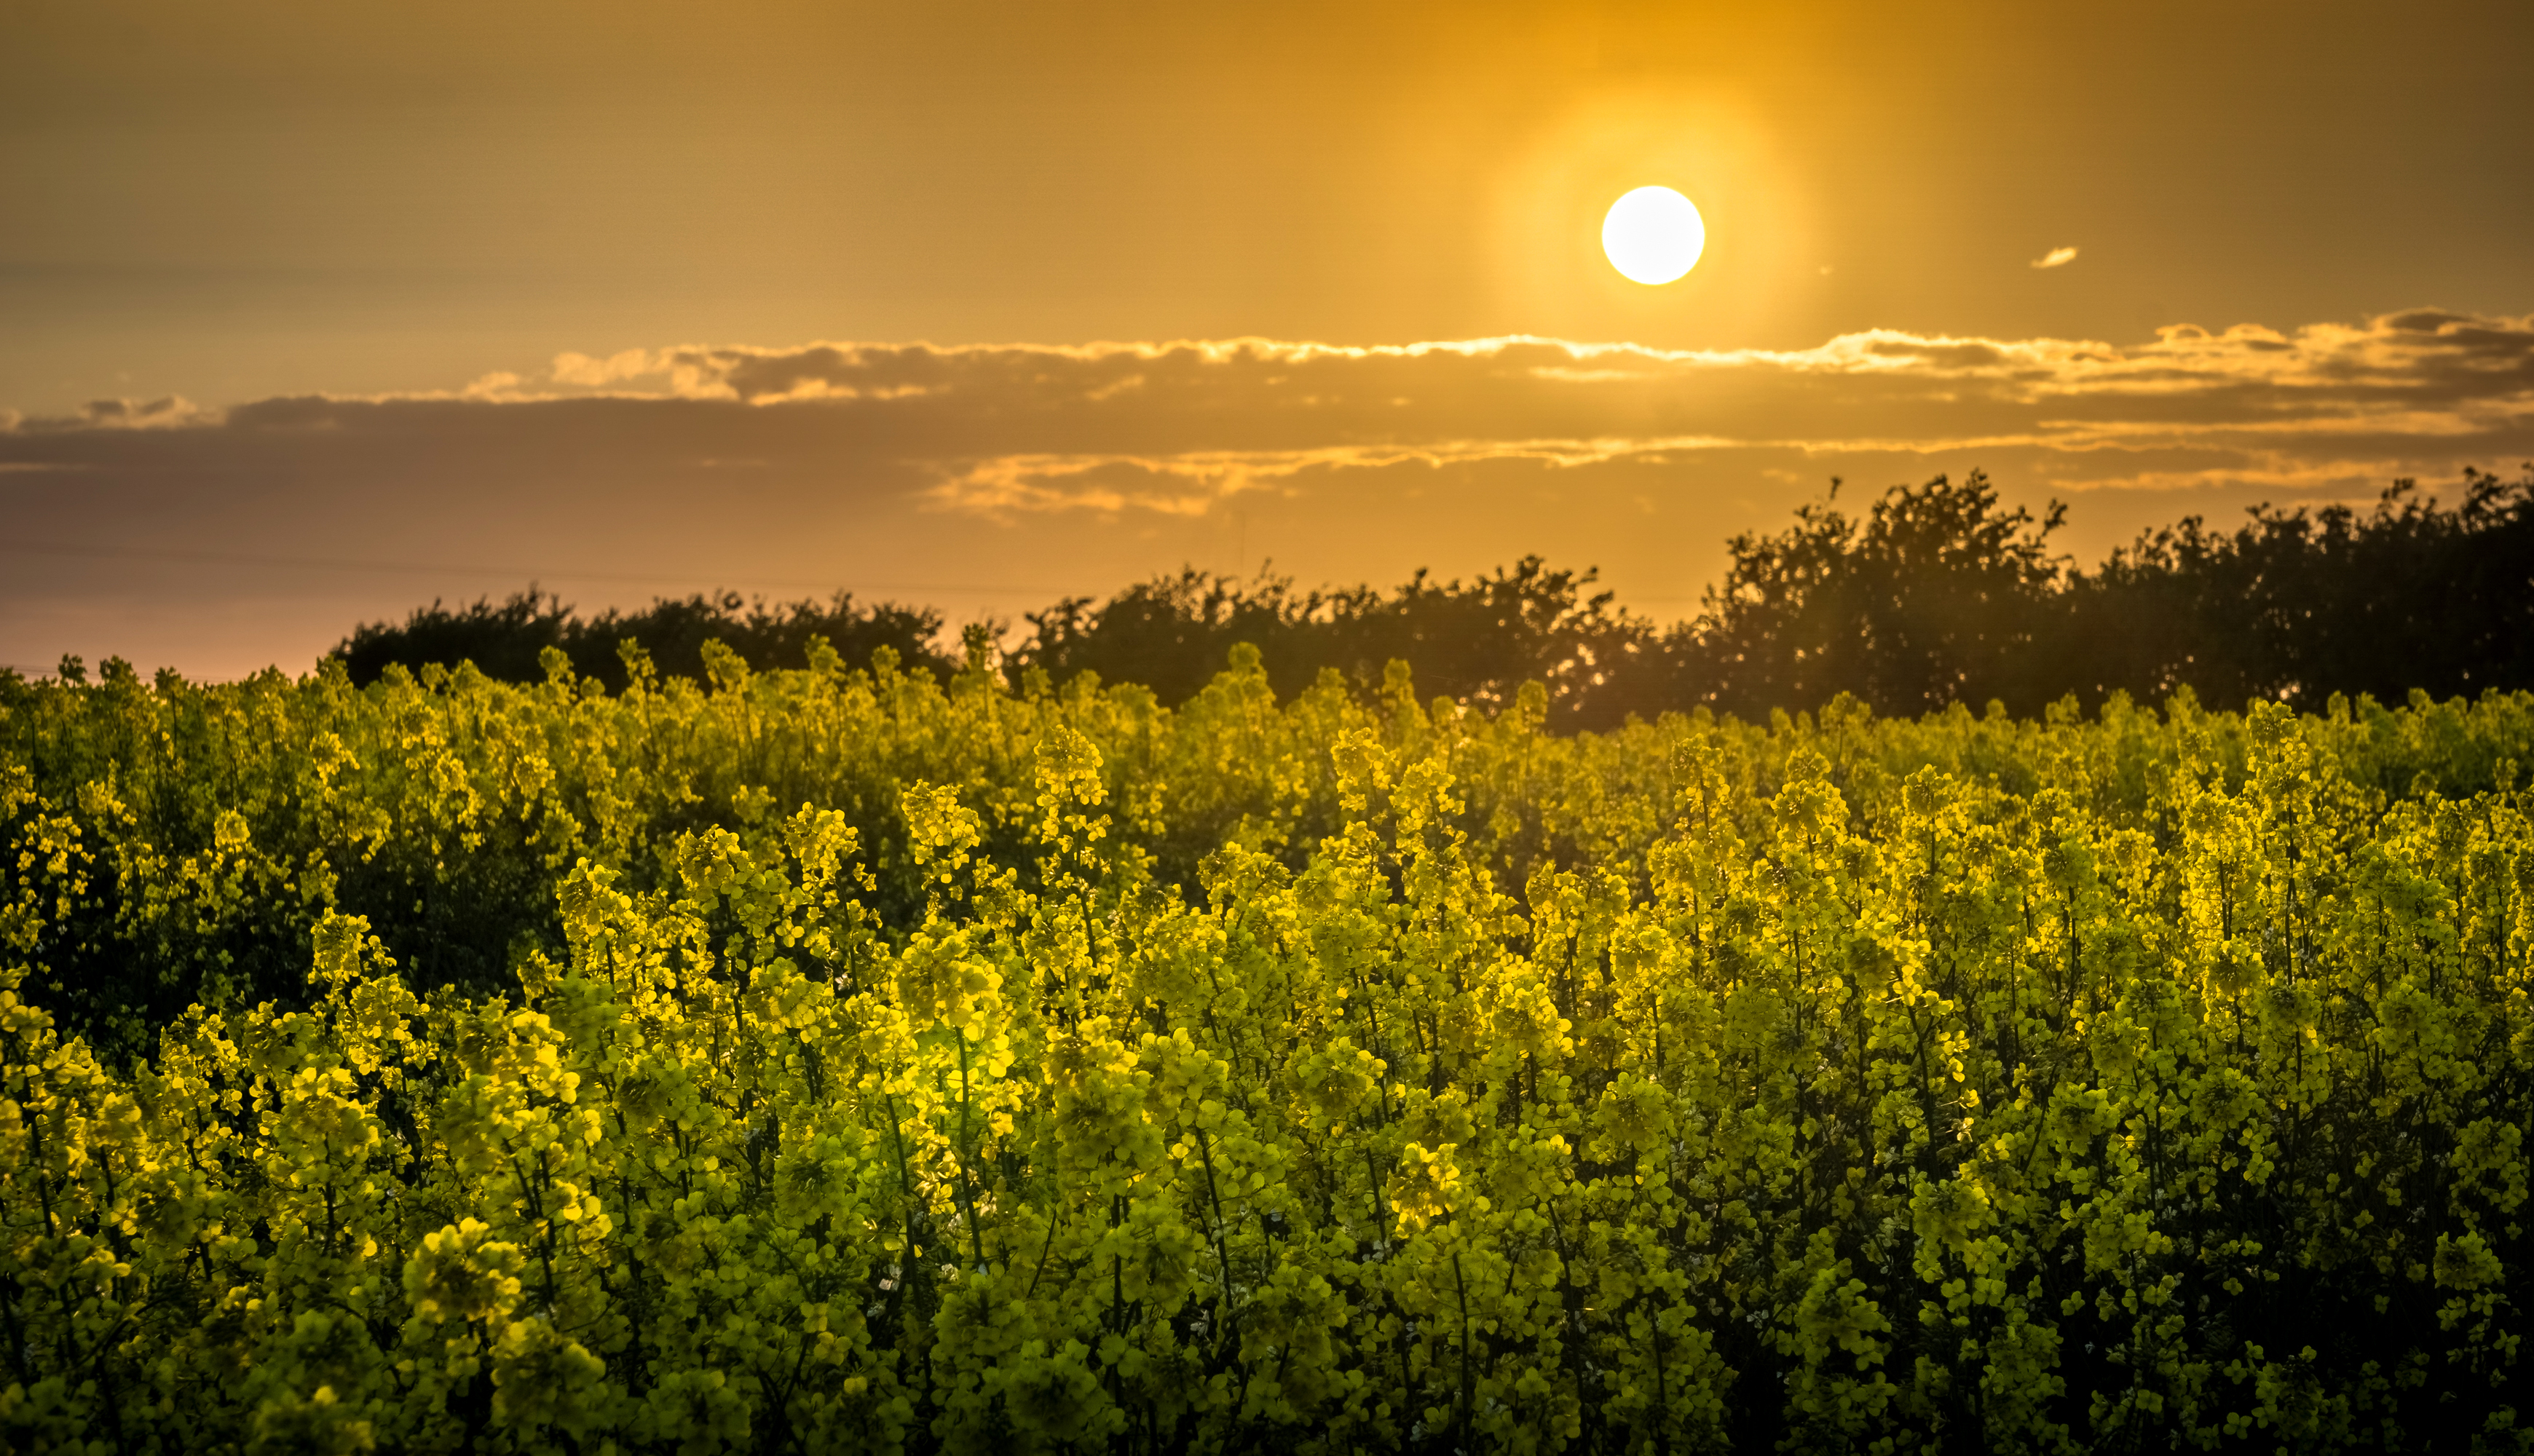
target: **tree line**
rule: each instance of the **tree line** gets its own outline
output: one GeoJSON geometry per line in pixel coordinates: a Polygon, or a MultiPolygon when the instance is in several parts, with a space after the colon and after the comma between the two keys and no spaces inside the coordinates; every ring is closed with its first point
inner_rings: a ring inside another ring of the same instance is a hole
{"type": "MultiPolygon", "coordinates": [[[[1537,556],[1465,581],[1418,573],[1402,586],[1305,589],[1269,572],[1247,581],[1192,569],[1130,585],[1105,600],[1072,596],[1035,613],[999,667],[1015,688],[1082,678],[1140,684],[1174,706],[1205,687],[1238,641],[1257,645],[1280,698],[1334,674],[1361,697],[1383,693],[1392,661],[1408,663],[1417,689],[1494,712],[1513,702],[1525,682],[1543,684],[1552,727],[1599,729],[1699,705],[1751,718],[1823,704],[1842,692],[1886,716],[1996,701],[2022,715],[2071,696],[2091,706],[2118,693],[2154,702],[2186,688],[2212,704],[2267,699],[2318,712],[2334,693],[2398,700],[2416,688],[2441,698],[2534,686],[2534,464],[2513,480],[2469,467],[2452,506],[2399,479],[2368,510],[2257,507],[2231,531],[2196,516],[2144,533],[2088,572],[2052,547],[2065,508],[2008,508],[1983,472],[1893,487],[1855,512],[1840,503],[1839,482],[1780,530],[1733,537],[1728,570],[1693,618],[1664,626],[1619,607],[1593,571],[1554,570],[1537,556]]],[[[363,624],[335,649],[358,684],[390,667],[469,661],[498,681],[538,681],[544,648],[561,648],[578,674],[625,688],[630,641],[665,676],[703,677],[705,641],[719,639],[755,670],[808,666],[817,637],[858,667],[885,648],[899,665],[948,677],[991,656],[998,625],[972,624],[958,653],[944,647],[944,616],[934,608],[834,598],[770,605],[730,593],[700,594],[584,620],[535,586],[502,601],[420,608],[403,623],[363,624]]]]}
{"type": "Polygon", "coordinates": [[[875,651],[887,647],[903,662],[949,670],[935,645],[946,620],[938,610],[888,603],[859,606],[849,592],[838,591],[826,603],[806,599],[772,606],[726,591],[657,599],[650,607],[630,613],[612,609],[584,621],[562,599],[533,585],[496,604],[487,597],[453,609],[436,600],[401,623],[364,623],[333,649],[356,684],[367,685],[397,664],[415,672],[428,663],[452,667],[466,661],[497,682],[529,683],[543,680],[542,654],[551,647],[565,653],[576,675],[598,680],[620,695],[629,686],[631,667],[619,644],[633,642],[661,676],[702,681],[706,674],[704,644],[718,639],[755,670],[807,668],[814,640],[821,638],[856,666],[867,665],[875,651]]]}

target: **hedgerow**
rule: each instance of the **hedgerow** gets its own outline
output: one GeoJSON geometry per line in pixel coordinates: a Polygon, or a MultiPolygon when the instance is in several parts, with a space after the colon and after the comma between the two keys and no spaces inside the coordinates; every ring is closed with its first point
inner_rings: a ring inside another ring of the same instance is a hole
{"type": "Polygon", "coordinates": [[[2521,1450],[2534,847],[2518,783],[2534,697],[2298,715],[2267,705],[1878,721],[1847,704],[1763,726],[1677,716],[1599,737],[1541,734],[1536,693],[1491,720],[1395,689],[1369,708],[1336,686],[1280,704],[1246,654],[1178,713],[1130,689],[1045,694],[823,668],[609,693],[448,678],[27,689],[9,703],[0,1076],[0,1432],[18,1449],[633,1450],[2521,1450]],[[131,980],[180,979],[190,1000],[130,1056],[55,1026],[93,1011],[62,970],[118,959],[131,980]],[[503,976],[435,974],[431,915],[395,911],[406,891],[546,907],[505,931],[503,976]],[[236,975],[238,946],[302,970],[287,989],[236,975]]]}

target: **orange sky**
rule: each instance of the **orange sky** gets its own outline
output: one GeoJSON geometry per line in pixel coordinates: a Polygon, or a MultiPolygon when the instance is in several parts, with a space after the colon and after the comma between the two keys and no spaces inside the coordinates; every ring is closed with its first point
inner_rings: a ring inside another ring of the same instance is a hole
{"type": "Polygon", "coordinates": [[[1478,571],[1529,551],[1602,569],[1627,602],[1661,618],[1689,609],[1733,530],[1774,526],[1836,472],[1864,488],[1983,464],[2017,500],[2072,500],[2070,545],[2087,560],[2143,524],[2269,501],[2367,498],[2394,472],[2438,481],[2532,456],[2534,138],[2516,99],[2534,27],[2525,6],[1377,6],[343,5],[29,0],[0,31],[0,661],[38,666],[69,650],[213,675],[309,661],[358,618],[543,579],[587,607],[720,584],[790,594],[838,586],[1001,615],[1182,564],[1345,580],[1478,571]],[[1677,186],[1706,213],[1708,254],[1679,284],[1633,285],[1599,257],[1599,212],[1643,183],[1677,186]],[[1400,351],[1396,345],[1518,336],[1556,341],[1400,351]]]}

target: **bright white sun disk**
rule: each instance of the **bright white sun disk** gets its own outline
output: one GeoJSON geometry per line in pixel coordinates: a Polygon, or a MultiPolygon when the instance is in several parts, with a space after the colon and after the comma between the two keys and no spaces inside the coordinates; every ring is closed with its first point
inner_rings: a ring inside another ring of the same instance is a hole
{"type": "Polygon", "coordinates": [[[1652,285],[1665,284],[1686,274],[1702,257],[1706,236],[1703,220],[1695,207],[1684,195],[1665,186],[1643,186],[1617,199],[1606,213],[1601,234],[1606,256],[1619,273],[1637,282],[1652,285]]]}

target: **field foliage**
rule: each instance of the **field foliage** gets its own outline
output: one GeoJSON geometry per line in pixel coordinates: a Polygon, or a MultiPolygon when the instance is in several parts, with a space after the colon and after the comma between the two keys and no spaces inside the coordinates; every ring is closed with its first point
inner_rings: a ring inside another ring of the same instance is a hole
{"type": "Polygon", "coordinates": [[[1135,688],[1010,692],[996,677],[813,667],[758,675],[708,646],[709,681],[591,686],[557,652],[540,687],[439,672],[187,683],[0,684],[0,1441],[16,1449],[173,1450],[2519,1450],[2534,1020],[2534,844],[2522,792],[2534,697],[2212,713],[2194,703],[1880,721],[1849,701],[1762,725],[1677,715],[1600,735],[1547,734],[1537,688],[1485,717],[1393,676],[1370,702],[1334,680],[1280,701],[1252,651],[1175,711],[1135,688]]]}

